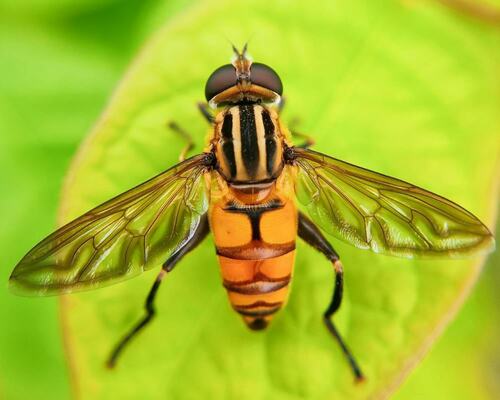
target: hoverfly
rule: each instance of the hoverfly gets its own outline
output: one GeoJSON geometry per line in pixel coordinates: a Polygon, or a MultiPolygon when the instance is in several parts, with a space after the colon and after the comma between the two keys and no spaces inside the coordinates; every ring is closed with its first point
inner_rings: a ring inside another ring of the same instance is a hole
{"type": "Polygon", "coordinates": [[[331,301],[322,317],[328,330],[338,342],[357,380],[364,379],[361,370],[332,321],[332,317],[341,305],[343,288],[343,268],[339,256],[324,235],[322,230],[359,248],[402,257],[429,255],[448,257],[461,257],[487,251],[494,246],[494,239],[487,227],[472,214],[451,201],[406,182],[365,169],[308,149],[310,141],[301,146],[293,146],[290,132],[280,120],[283,86],[278,74],[267,65],[250,61],[245,44],[241,52],[234,48],[233,62],[216,69],[208,78],[205,89],[206,104],[200,104],[200,110],[211,126],[211,134],[204,152],[185,160],[153,178],[89,211],[56,231],[36,245],[16,266],[10,278],[10,286],[17,293],[31,295],[52,295],[99,287],[120,281],[160,265],[161,269],[147,297],[144,316],[121,340],[110,355],[108,366],[114,366],[123,349],[151,320],[155,313],[154,299],[161,282],[183,257],[212,233],[223,281],[231,305],[251,330],[265,329],[273,317],[286,303],[292,276],[297,236],[326,256],[333,266],[335,281],[331,301]],[[296,197],[306,211],[298,211],[296,197]]]}

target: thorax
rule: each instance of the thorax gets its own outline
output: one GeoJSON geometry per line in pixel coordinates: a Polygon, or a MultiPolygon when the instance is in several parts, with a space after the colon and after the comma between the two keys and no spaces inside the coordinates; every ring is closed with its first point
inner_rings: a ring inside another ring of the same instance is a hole
{"type": "Polygon", "coordinates": [[[273,109],[259,104],[240,104],[225,109],[216,116],[212,144],[215,150],[218,162],[217,170],[227,182],[233,185],[243,185],[270,182],[276,179],[280,174],[283,168],[283,149],[284,137],[281,132],[277,114],[273,109]]]}

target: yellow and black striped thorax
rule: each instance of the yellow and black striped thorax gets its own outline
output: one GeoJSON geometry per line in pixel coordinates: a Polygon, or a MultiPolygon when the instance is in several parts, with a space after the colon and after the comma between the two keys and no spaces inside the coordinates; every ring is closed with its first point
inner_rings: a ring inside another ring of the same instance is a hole
{"type": "Polygon", "coordinates": [[[246,184],[270,182],[279,176],[283,168],[283,147],[282,136],[280,132],[277,114],[271,109],[259,104],[239,104],[228,108],[217,115],[215,123],[215,141],[218,164],[218,172],[231,184],[246,184]]]}

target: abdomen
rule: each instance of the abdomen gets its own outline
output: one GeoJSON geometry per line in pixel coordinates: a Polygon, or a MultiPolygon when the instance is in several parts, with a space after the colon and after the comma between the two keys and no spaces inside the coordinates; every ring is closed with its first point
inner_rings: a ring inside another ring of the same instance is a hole
{"type": "Polygon", "coordinates": [[[234,198],[225,198],[212,205],[210,212],[210,222],[216,246],[224,286],[227,291],[232,307],[240,314],[251,329],[264,329],[276,312],[282,308],[286,302],[293,272],[297,226],[297,211],[292,200],[276,195],[259,204],[247,205],[234,198]]]}

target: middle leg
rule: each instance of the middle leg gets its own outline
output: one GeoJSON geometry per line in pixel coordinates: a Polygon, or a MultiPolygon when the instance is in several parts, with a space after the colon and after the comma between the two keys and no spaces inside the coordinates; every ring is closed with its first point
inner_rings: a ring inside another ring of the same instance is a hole
{"type": "MultiPolygon", "coordinates": [[[[307,149],[315,144],[315,140],[310,136],[303,133],[297,131],[295,128],[299,123],[299,118],[293,118],[288,125],[289,125],[289,131],[293,137],[302,138],[303,142],[295,146],[297,147],[307,149]]],[[[286,104],[286,98],[282,97],[277,107],[278,114],[281,114],[286,104]]]]}
{"type": "Polygon", "coordinates": [[[185,130],[179,126],[176,122],[172,121],[168,122],[168,127],[174,132],[184,139],[186,141],[186,145],[185,146],[182,150],[180,155],[179,156],[179,161],[181,162],[185,160],[189,152],[194,149],[195,144],[190,133],[185,130]]]}
{"type": "Polygon", "coordinates": [[[350,365],[356,380],[360,381],[364,380],[364,376],[358,364],[331,319],[333,315],[339,308],[341,304],[343,292],[343,269],[338,255],[330,244],[313,222],[302,213],[299,213],[298,235],[307,243],[322,253],[332,262],[335,273],[335,285],[331,301],[323,316],[323,320],[329,332],[332,334],[339,344],[350,365]]]}

